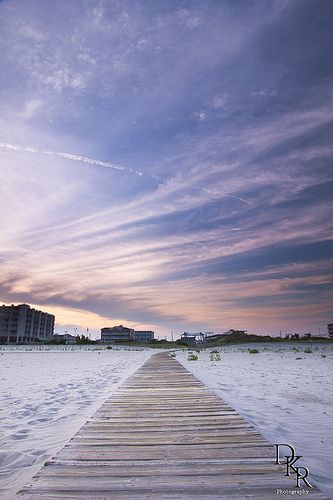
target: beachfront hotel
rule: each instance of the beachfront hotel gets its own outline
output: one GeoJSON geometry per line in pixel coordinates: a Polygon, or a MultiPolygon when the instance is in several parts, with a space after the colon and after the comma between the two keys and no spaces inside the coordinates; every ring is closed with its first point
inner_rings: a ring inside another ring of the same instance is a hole
{"type": "Polygon", "coordinates": [[[39,341],[51,340],[54,330],[55,316],[51,314],[32,308],[26,304],[12,305],[8,306],[4,305],[0,307],[0,344],[15,343],[29,343],[39,341]]]}
{"type": "Polygon", "coordinates": [[[154,331],[137,331],[133,329],[125,327],[122,325],[118,325],[120,326],[107,327],[101,328],[101,342],[127,341],[131,341],[146,342],[154,340],[154,331]]]}

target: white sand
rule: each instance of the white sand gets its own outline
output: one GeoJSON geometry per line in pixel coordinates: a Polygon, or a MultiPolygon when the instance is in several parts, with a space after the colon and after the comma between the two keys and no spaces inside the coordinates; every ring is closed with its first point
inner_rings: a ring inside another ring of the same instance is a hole
{"type": "Polygon", "coordinates": [[[312,353],[304,353],[304,345],[277,345],[271,344],[265,348],[265,344],[246,346],[218,348],[221,360],[211,362],[208,349],[200,352],[198,361],[188,361],[186,352],[177,353],[177,358],[190,371],[233,407],[250,422],[272,443],[289,443],[295,447],[298,454],[303,455],[303,464],[309,468],[311,477],[326,494],[333,499],[333,344],[312,345],[312,353]],[[257,347],[259,354],[249,354],[247,347],[257,347]],[[293,347],[299,349],[298,353],[293,347]]]}
{"type": "Polygon", "coordinates": [[[81,348],[66,346],[48,350],[37,350],[28,347],[21,352],[14,348],[10,350],[2,348],[0,352],[0,498],[8,499],[28,482],[46,460],[52,456],[66,444],[73,435],[119,385],[151,355],[151,350],[89,350],[81,348]]]}
{"type": "MultiPolygon", "coordinates": [[[[38,351],[28,347],[23,353],[16,350],[0,350],[0,498],[8,499],[29,481],[33,474],[38,471],[44,462],[64,446],[73,435],[119,385],[147,359],[154,350],[132,351],[122,349],[117,350],[88,351],[84,348],[66,347],[51,351],[38,351]]],[[[332,389],[333,359],[332,345],[319,346],[312,354],[304,354],[304,346],[296,345],[300,352],[285,346],[267,346],[262,344],[258,346],[260,354],[249,354],[246,346],[219,349],[221,361],[210,361],[209,350],[200,352],[198,361],[187,361],[187,352],[178,352],[177,357],[190,371],[230,404],[249,421],[272,443],[288,442],[294,446],[299,454],[304,455],[303,463],[310,469],[310,475],[325,493],[333,498],[333,393],[332,389]]]]}

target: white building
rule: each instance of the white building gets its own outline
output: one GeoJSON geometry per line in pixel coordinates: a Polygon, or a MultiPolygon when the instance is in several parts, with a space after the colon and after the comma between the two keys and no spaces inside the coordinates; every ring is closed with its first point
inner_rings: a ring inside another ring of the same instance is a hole
{"type": "Polygon", "coordinates": [[[195,333],[188,332],[184,332],[181,336],[181,341],[187,343],[187,345],[196,345],[204,342],[206,337],[205,333],[201,332],[195,333]]]}
{"type": "Polygon", "coordinates": [[[0,310],[0,343],[16,343],[42,341],[50,340],[52,337],[54,329],[55,317],[54,315],[31,308],[28,304],[12,305],[10,306],[1,305],[0,310]]]}

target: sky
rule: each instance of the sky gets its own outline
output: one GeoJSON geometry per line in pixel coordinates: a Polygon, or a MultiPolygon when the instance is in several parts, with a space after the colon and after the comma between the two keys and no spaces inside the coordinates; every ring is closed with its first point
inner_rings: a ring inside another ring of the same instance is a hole
{"type": "Polygon", "coordinates": [[[101,327],[122,324],[139,329],[153,329],[158,336],[178,336],[184,331],[225,331],[231,328],[262,334],[325,332],[327,322],[333,322],[333,206],[333,142],[333,1],[327,0],[60,0],[1,0],[0,5],[0,220],[0,303],[26,303],[56,315],[56,332],[89,331],[97,337],[101,327]]]}

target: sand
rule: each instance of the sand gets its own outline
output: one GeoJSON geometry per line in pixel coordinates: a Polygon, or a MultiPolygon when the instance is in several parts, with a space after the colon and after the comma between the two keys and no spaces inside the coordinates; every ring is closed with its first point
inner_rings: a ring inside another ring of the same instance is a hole
{"type": "Polygon", "coordinates": [[[218,348],[220,360],[211,360],[210,349],[199,352],[199,361],[188,361],[186,352],[177,353],[177,358],[190,371],[250,422],[272,443],[289,443],[295,447],[298,454],[303,455],[303,464],[309,468],[311,478],[327,495],[333,497],[333,345],[328,343],[324,345],[312,345],[312,353],[305,353],[306,344],[288,344],[283,346],[271,344],[265,348],[264,344],[218,348]],[[247,347],[259,349],[259,354],[250,354],[247,347]]]}
{"type": "MultiPolygon", "coordinates": [[[[90,350],[70,346],[48,350],[29,347],[19,350],[15,348],[0,350],[0,498],[8,499],[29,481],[47,459],[56,454],[117,387],[147,359],[154,350],[90,350]]],[[[260,345],[254,346],[261,352],[251,355],[247,350],[248,346],[236,346],[218,349],[220,360],[210,360],[210,350],[200,351],[198,361],[187,361],[188,353],[184,351],[177,351],[177,359],[198,378],[232,406],[261,432],[272,443],[286,442],[292,444],[303,457],[303,462],[310,470],[310,478],[333,500],[333,393],[332,389],[333,367],[333,344],[312,346],[313,353],[304,353],[304,345],[260,345]]]]}
{"type": "Polygon", "coordinates": [[[90,350],[70,346],[57,348],[37,350],[31,346],[20,350],[13,348],[0,350],[0,498],[8,499],[28,482],[46,461],[64,446],[74,434],[121,383],[150,357],[151,350],[90,350]]]}

